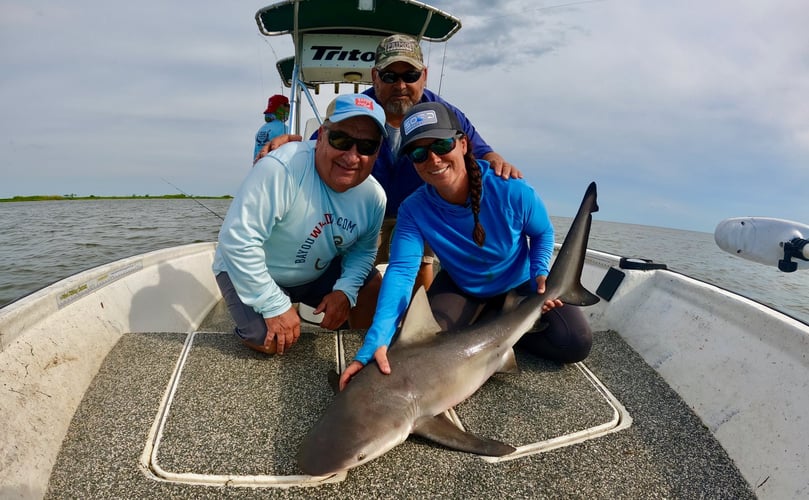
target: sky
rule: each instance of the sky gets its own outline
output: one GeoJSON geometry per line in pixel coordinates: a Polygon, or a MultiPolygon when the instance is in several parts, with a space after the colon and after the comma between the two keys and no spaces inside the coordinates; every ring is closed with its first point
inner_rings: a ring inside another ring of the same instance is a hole
{"type": "MultiPolygon", "coordinates": [[[[742,216],[769,216],[809,223],[809,29],[809,4],[804,0],[608,0],[547,2],[534,0],[437,0],[425,2],[459,17],[464,27],[446,43],[423,43],[429,69],[428,87],[462,109],[490,145],[525,174],[554,216],[572,217],[590,180],[598,183],[601,220],[711,232],[723,218],[742,216]]],[[[293,54],[291,36],[264,37],[253,20],[257,10],[274,2],[227,0],[111,2],[107,0],[0,0],[0,199],[21,195],[70,194],[87,195],[235,194],[250,167],[255,132],[262,123],[267,97],[286,92],[275,70],[276,60],[293,54]]],[[[334,95],[331,86],[315,97],[322,110],[334,95]]]]}

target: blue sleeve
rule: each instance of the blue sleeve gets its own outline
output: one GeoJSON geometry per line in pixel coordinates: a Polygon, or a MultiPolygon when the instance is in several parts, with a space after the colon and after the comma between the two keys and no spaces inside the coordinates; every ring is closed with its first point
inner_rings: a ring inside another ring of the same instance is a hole
{"type": "Polygon", "coordinates": [[[526,185],[527,189],[524,193],[525,219],[524,231],[529,239],[530,245],[529,255],[531,275],[534,279],[538,276],[548,276],[550,263],[553,252],[555,239],[553,226],[545,206],[538,194],[534,189],[526,185]]]}
{"type": "Polygon", "coordinates": [[[265,244],[270,238],[275,222],[283,217],[292,200],[293,187],[288,169],[273,156],[267,156],[258,162],[251,170],[231,204],[219,233],[218,250],[225,263],[230,278],[241,300],[265,317],[272,317],[284,313],[291,305],[290,300],[270,275],[266,265],[267,256],[265,244]]]}
{"type": "Polygon", "coordinates": [[[398,324],[410,301],[413,286],[420,266],[424,248],[424,240],[408,207],[415,204],[406,204],[401,205],[392,239],[389,262],[383,278],[373,323],[365,336],[363,344],[354,359],[365,365],[372,359],[377,349],[384,345],[390,345],[398,324]]]}

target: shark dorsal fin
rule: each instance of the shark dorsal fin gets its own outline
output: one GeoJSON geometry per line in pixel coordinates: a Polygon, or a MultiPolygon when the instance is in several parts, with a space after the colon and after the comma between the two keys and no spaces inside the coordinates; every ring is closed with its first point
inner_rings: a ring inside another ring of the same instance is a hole
{"type": "Polygon", "coordinates": [[[432,313],[424,287],[419,287],[412,299],[403,321],[401,329],[395,345],[410,345],[418,343],[431,338],[441,331],[441,327],[439,326],[432,313]]]}
{"type": "Polygon", "coordinates": [[[515,290],[510,290],[506,296],[501,310],[501,314],[505,314],[510,312],[516,309],[517,307],[526,297],[518,294],[515,290]]]}

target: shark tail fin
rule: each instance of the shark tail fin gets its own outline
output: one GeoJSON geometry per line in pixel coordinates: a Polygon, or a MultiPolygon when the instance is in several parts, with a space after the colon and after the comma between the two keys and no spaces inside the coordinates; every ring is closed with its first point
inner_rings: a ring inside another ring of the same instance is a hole
{"type": "Polygon", "coordinates": [[[589,236],[592,219],[592,213],[599,210],[597,202],[597,190],[595,182],[591,182],[588,186],[576,215],[570,227],[546,281],[546,287],[562,290],[558,298],[567,304],[579,306],[587,306],[599,302],[600,298],[585,289],[581,282],[581,277],[589,236]]]}
{"type": "Polygon", "coordinates": [[[600,298],[587,290],[579,283],[575,289],[569,290],[558,298],[566,304],[578,306],[587,306],[595,304],[600,301],[600,298]]]}

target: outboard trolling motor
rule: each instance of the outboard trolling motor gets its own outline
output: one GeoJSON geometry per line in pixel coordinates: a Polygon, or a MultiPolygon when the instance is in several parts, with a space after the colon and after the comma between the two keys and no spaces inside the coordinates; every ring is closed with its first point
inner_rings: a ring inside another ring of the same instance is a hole
{"type": "Polygon", "coordinates": [[[809,225],[781,219],[762,217],[738,217],[723,220],[717,226],[714,233],[715,242],[723,250],[736,256],[759,263],[776,267],[782,272],[793,272],[797,270],[809,270],[809,225]]]}
{"type": "Polygon", "coordinates": [[[792,258],[796,258],[805,261],[809,261],[809,240],[800,238],[796,238],[783,243],[784,254],[784,258],[778,261],[778,268],[783,272],[793,272],[797,270],[797,263],[792,261],[792,258]]]}

